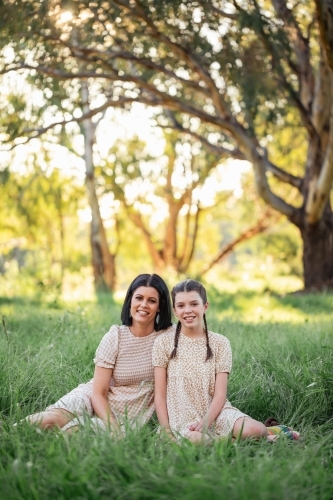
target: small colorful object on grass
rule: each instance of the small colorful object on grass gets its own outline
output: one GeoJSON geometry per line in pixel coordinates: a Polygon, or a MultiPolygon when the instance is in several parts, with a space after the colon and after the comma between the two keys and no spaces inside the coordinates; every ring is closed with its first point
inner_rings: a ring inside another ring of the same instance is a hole
{"type": "Polygon", "coordinates": [[[273,442],[275,441],[282,435],[291,440],[299,440],[300,436],[300,433],[285,425],[279,424],[275,417],[269,417],[264,423],[267,428],[267,437],[268,441],[273,442]]]}
{"type": "Polygon", "coordinates": [[[276,426],[267,427],[267,439],[270,441],[275,441],[282,435],[284,435],[287,439],[294,440],[298,440],[300,436],[300,433],[287,426],[283,425],[274,425],[276,426]]]}

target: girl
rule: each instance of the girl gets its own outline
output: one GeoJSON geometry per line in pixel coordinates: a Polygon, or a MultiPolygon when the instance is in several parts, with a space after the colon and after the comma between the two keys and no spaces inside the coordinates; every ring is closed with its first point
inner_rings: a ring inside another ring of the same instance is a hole
{"type": "Polygon", "coordinates": [[[93,417],[93,423],[104,429],[109,428],[117,430],[127,415],[130,424],[142,425],[150,419],[154,410],[153,381],[153,369],[151,357],[154,340],[169,327],[173,332],[175,327],[171,327],[171,306],[168,289],[162,278],[155,274],[141,274],[134,279],[127,292],[121,314],[122,326],[113,325],[101,341],[97,349],[94,361],[95,365],[94,377],[90,382],[80,385],[51,405],[43,412],[26,417],[30,423],[39,425],[42,429],[57,426],[63,430],[76,430],[79,423],[84,423],[84,416],[93,417]]]}
{"type": "Polygon", "coordinates": [[[231,369],[232,359],[230,344],[227,338],[222,335],[208,331],[205,313],[208,307],[206,289],[196,280],[185,280],[174,287],[171,293],[174,312],[178,320],[176,331],[168,331],[156,339],[153,350],[153,361],[155,377],[155,404],[157,416],[161,426],[173,440],[184,437],[193,442],[205,440],[211,437],[223,437],[227,436],[247,438],[259,438],[267,436],[267,429],[264,424],[253,419],[232,406],[226,398],[228,377],[231,369]]]}

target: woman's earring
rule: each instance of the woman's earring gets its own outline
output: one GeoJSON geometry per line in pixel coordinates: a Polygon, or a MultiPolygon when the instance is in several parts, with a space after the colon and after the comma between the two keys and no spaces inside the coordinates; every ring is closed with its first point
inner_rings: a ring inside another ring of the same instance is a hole
{"type": "Polygon", "coordinates": [[[159,312],[156,316],[156,324],[160,323],[159,322],[160,317],[159,312]]]}

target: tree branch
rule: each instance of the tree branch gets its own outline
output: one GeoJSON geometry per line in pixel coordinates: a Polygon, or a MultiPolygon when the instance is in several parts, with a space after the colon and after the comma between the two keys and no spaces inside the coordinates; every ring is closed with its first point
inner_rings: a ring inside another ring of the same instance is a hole
{"type": "Polygon", "coordinates": [[[204,66],[202,62],[197,60],[197,58],[185,47],[177,43],[172,41],[165,35],[159,31],[154,23],[147,15],[139,0],[134,0],[141,18],[147,25],[150,28],[152,37],[164,43],[168,46],[178,55],[183,58],[190,68],[199,74],[209,90],[216,109],[224,119],[229,116],[229,112],[224,102],[222,101],[221,96],[208,70],[204,66]]]}
{"type": "Polygon", "coordinates": [[[266,176],[266,171],[269,170],[270,163],[267,157],[266,151],[259,147],[253,152],[252,157],[252,163],[254,168],[255,178],[255,183],[258,193],[266,203],[279,212],[285,215],[290,219],[294,217],[297,211],[297,209],[286,202],[281,198],[273,193],[270,188],[266,176]]]}
{"type": "MultiPolygon", "coordinates": [[[[304,124],[310,135],[314,135],[316,132],[311,119],[310,104],[312,103],[313,95],[313,81],[314,83],[311,66],[309,70],[312,81],[311,88],[311,98],[309,102],[304,98],[303,93],[304,88],[307,88],[307,95],[309,94],[308,87],[305,87],[300,83],[300,92],[296,91],[288,80],[281,62],[282,57],[285,59],[288,65],[296,74],[299,81],[301,83],[301,71],[291,60],[288,54],[285,50],[282,54],[277,51],[275,45],[271,43],[269,36],[265,32],[262,22],[260,22],[255,29],[255,31],[259,36],[271,57],[272,61],[272,65],[276,68],[276,81],[288,92],[290,101],[298,108],[304,124]]],[[[261,20],[263,16],[257,3],[256,0],[254,0],[255,7],[258,15],[261,20]]],[[[278,3],[286,0],[273,0],[278,3]]],[[[304,79],[304,74],[302,77],[302,82],[304,79]]]]}
{"type": "Polygon", "coordinates": [[[78,57],[87,62],[101,62],[115,73],[115,69],[109,62],[105,60],[103,56],[107,56],[111,60],[115,60],[120,59],[124,61],[128,61],[139,65],[146,69],[161,73],[180,82],[182,85],[192,89],[203,94],[207,97],[212,97],[208,89],[199,85],[200,84],[190,79],[183,78],[173,71],[169,69],[167,69],[165,65],[158,64],[149,59],[136,57],[135,55],[129,52],[121,50],[113,51],[107,51],[109,50],[102,51],[98,49],[73,46],[66,44],[66,45],[73,53],[74,57],[77,57],[77,50],[81,53],[78,57]],[[90,54],[98,54],[99,57],[89,58],[91,57],[82,57],[83,53],[90,54]]]}
{"type": "Polygon", "coordinates": [[[302,192],[303,183],[303,179],[297,176],[295,176],[276,166],[276,165],[269,161],[268,160],[266,164],[267,166],[267,170],[271,172],[275,177],[281,181],[290,185],[296,188],[301,192],[302,192]]]}
{"type": "Polygon", "coordinates": [[[300,100],[304,108],[309,111],[313,100],[314,82],[314,77],[310,61],[310,53],[309,40],[303,36],[301,29],[294,16],[292,10],[287,7],[286,0],[272,0],[276,13],[284,22],[283,28],[289,40],[290,44],[294,47],[294,51],[296,58],[296,72],[299,80],[300,90],[300,100]]]}
{"type": "Polygon", "coordinates": [[[172,125],[162,126],[164,125],[158,125],[161,129],[165,128],[166,129],[170,128],[179,132],[183,134],[188,134],[202,143],[205,148],[209,150],[213,153],[222,156],[230,156],[236,159],[242,160],[246,160],[245,156],[239,149],[235,148],[231,150],[211,143],[210,141],[200,134],[191,130],[191,129],[183,126],[176,118],[174,114],[170,110],[166,110],[166,114],[170,119],[172,125]]]}
{"type": "Polygon", "coordinates": [[[223,246],[219,253],[210,263],[206,264],[202,270],[199,275],[200,277],[207,273],[210,269],[218,263],[230,253],[232,252],[237,245],[265,231],[277,221],[278,217],[272,218],[268,218],[267,212],[262,218],[258,220],[256,224],[246,229],[236,238],[227,244],[223,246]]]}
{"type": "Polygon", "coordinates": [[[129,217],[135,225],[137,227],[141,230],[143,236],[152,259],[155,268],[159,269],[164,267],[164,263],[160,253],[157,249],[153,241],[152,236],[150,232],[142,219],[141,215],[137,212],[123,200],[124,205],[127,213],[129,217]]]}
{"type": "Polygon", "coordinates": [[[89,111],[88,113],[84,113],[79,117],[61,121],[55,122],[47,126],[36,129],[27,129],[22,132],[26,134],[34,133],[35,134],[28,137],[26,137],[26,141],[14,144],[9,150],[11,150],[20,145],[28,143],[31,140],[39,137],[45,133],[49,130],[59,125],[64,126],[70,123],[76,122],[80,122],[90,118],[103,111],[109,107],[123,107],[127,103],[132,103],[136,101],[136,99],[130,98],[124,98],[117,101],[108,101],[102,105],[89,111]]]}
{"type": "MultiPolygon", "coordinates": [[[[185,134],[189,134],[190,135],[199,141],[208,149],[214,153],[222,156],[231,156],[232,158],[246,161],[248,157],[237,148],[230,150],[211,143],[203,136],[183,126],[176,118],[172,112],[166,111],[173,125],[171,128],[185,134]]],[[[293,175],[285,171],[269,161],[267,163],[267,170],[271,172],[276,178],[295,187],[301,192],[303,184],[303,179],[293,175]]],[[[169,126],[163,126],[159,125],[160,128],[169,128],[169,126]]]]}

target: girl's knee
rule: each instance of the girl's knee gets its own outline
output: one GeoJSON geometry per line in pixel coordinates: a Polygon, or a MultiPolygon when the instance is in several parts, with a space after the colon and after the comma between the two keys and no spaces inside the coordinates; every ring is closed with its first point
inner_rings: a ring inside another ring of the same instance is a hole
{"type": "Polygon", "coordinates": [[[263,423],[253,420],[250,426],[249,433],[250,431],[250,433],[249,437],[262,438],[263,438],[267,436],[267,429],[265,425],[263,423]]]}
{"type": "Polygon", "coordinates": [[[267,436],[267,430],[266,426],[262,423],[248,417],[244,417],[237,420],[234,426],[233,433],[233,437],[250,438],[259,439],[267,436]]]}

